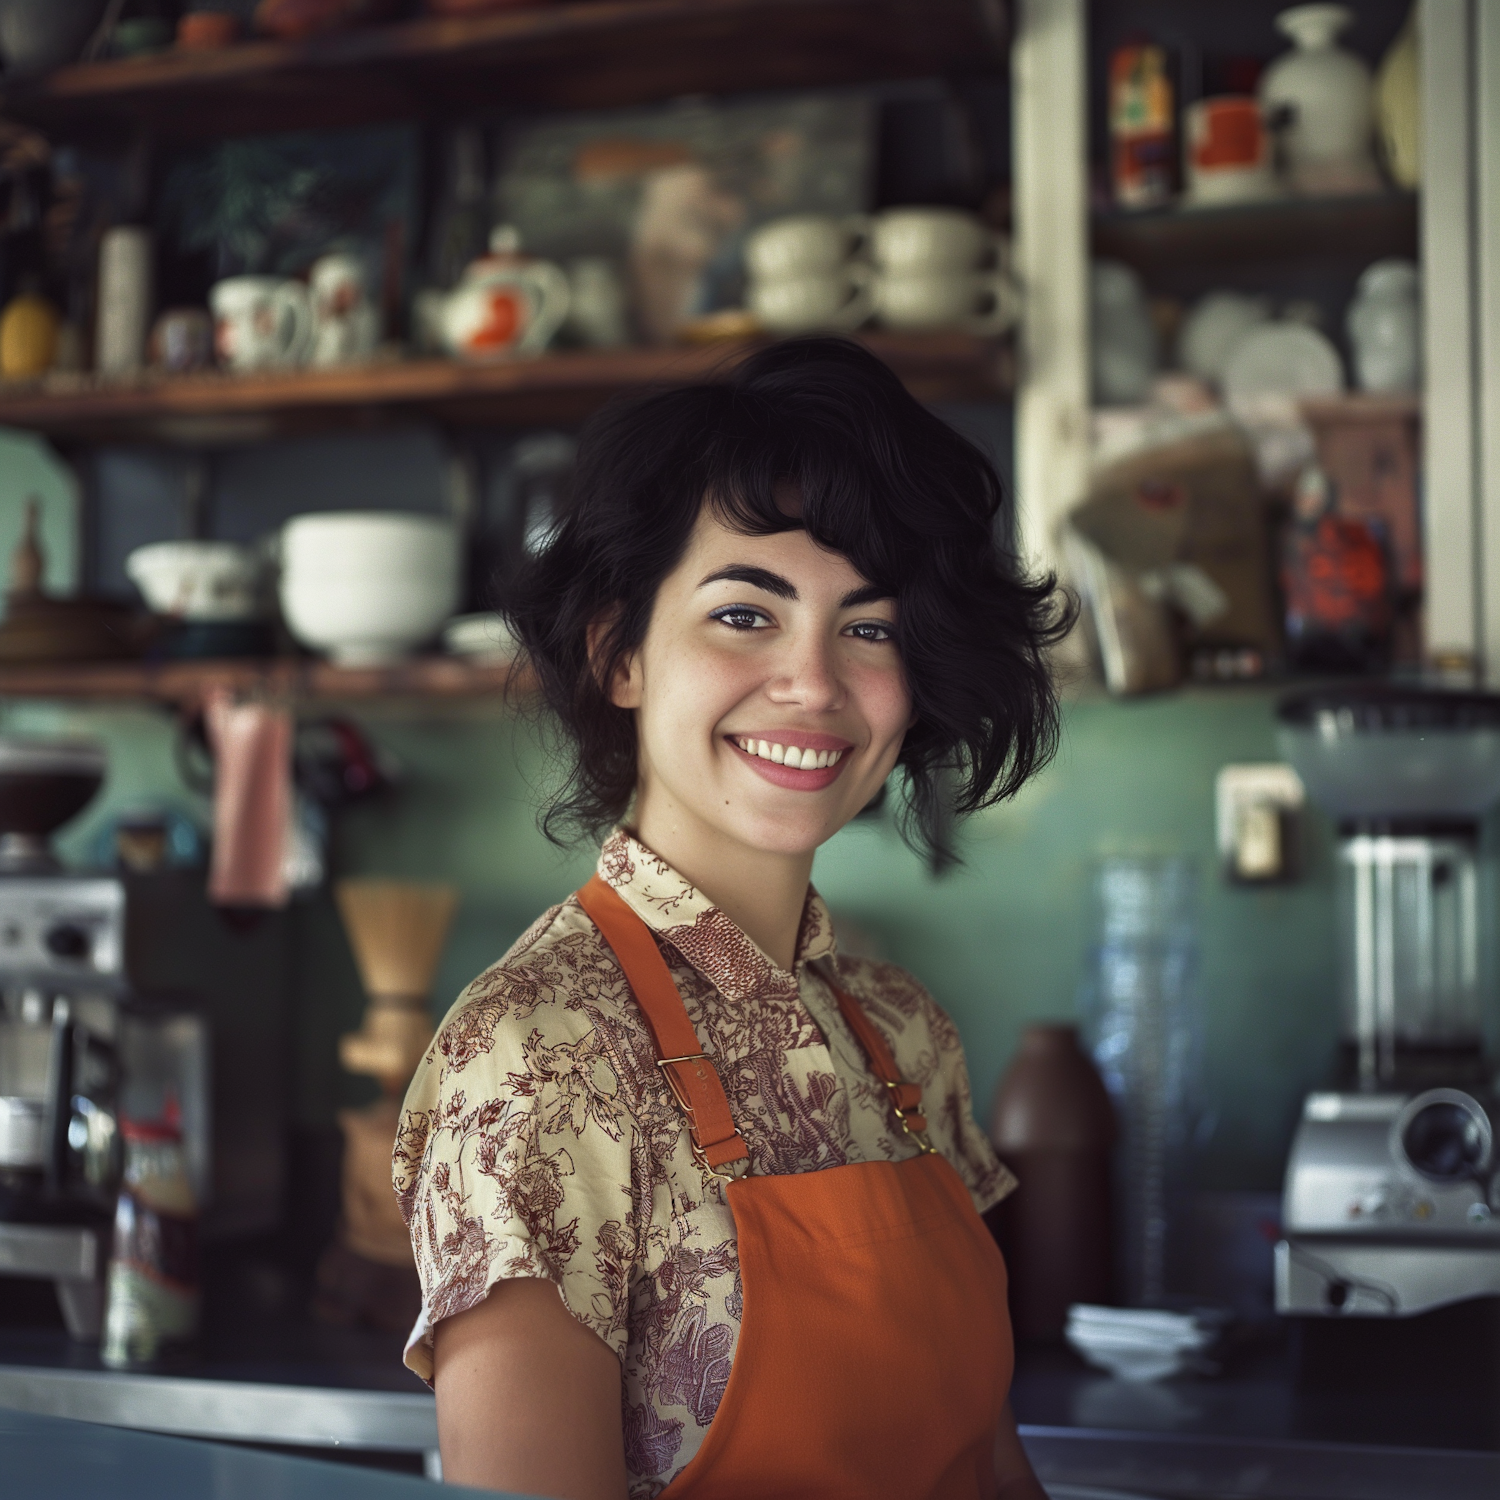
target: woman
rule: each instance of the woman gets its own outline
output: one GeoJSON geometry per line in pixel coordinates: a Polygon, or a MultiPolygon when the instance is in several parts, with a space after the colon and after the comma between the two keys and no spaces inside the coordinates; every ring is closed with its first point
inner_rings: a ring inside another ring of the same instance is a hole
{"type": "Polygon", "coordinates": [[[808,882],[815,851],[904,771],[904,828],[916,845],[938,851],[950,806],[967,812],[1013,792],[1053,749],[1057,710],[1041,655],[1059,626],[1050,586],[1018,580],[994,537],[1001,486],[982,454],[919,406],[885,367],[851,343],[809,339],[760,352],[727,385],[668,391],[604,417],[584,440],[570,514],[509,592],[507,614],[565,735],[571,771],[546,823],[607,830],[596,878],[537,922],[451,1010],[409,1091],[394,1167],[426,1295],[406,1361],[435,1384],[445,1477],[456,1482],[587,1500],[819,1496],[1041,1499],[1006,1404],[1011,1362],[1003,1264],[980,1217],[1014,1185],[974,1121],[957,1031],[914,979],[894,967],[837,954],[827,910],[808,882]]]}

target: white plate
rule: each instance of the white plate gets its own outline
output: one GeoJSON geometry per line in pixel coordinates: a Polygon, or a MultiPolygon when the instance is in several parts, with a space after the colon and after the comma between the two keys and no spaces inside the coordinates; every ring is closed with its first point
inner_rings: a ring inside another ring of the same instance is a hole
{"type": "Polygon", "coordinates": [[[1224,371],[1222,390],[1231,409],[1271,396],[1292,398],[1336,394],[1344,389],[1343,367],[1337,350],[1323,334],[1302,324],[1278,322],[1260,326],[1236,343],[1224,371]]]}

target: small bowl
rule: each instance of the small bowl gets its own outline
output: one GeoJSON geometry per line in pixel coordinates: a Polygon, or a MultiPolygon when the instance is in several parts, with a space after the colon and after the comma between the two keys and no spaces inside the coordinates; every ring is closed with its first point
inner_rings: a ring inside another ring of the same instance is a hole
{"type": "Polygon", "coordinates": [[[253,547],[228,542],[175,541],[151,544],[131,551],[124,567],[154,613],[185,621],[206,622],[246,622],[265,618],[262,558],[253,547]]]}
{"type": "Polygon", "coordinates": [[[397,661],[431,639],[456,608],[459,596],[459,550],[457,530],[450,520],[437,516],[386,512],[315,513],[294,518],[282,531],[281,605],[288,627],[302,644],[328,653],[336,663],[349,666],[381,665],[397,661]]]}

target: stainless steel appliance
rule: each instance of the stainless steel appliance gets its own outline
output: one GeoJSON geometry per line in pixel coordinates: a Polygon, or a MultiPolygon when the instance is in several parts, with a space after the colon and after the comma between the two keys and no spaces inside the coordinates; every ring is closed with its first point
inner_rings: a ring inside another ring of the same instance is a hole
{"type": "Polygon", "coordinates": [[[1281,746],[1317,802],[1338,819],[1342,1060],[1338,1090],[1309,1095],[1292,1146],[1284,1186],[1283,1239],[1277,1248],[1276,1305],[1284,1313],[1336,1316],[1403,1316],[1478,1296],[1500,1294],[1500,1180],[1495,1159],[1495,1106],[1486,1089],[1479,819],[1500,796],[1500,696],[1365,684],[1294,694],[1280,704],[1281,746]]]}
{"type": "Polygon", "coordinates": [[[53,830],[85,805],[104,777],[104,749],[84,742],[44,742],[0,736],[0,1274],[53,1280],[67,1327],[78,1338],[98,1337],[111,1220],[121,1165],[120,1119],[178,1118],[207,1239],[274,1228],[281,1214],[285,1159],[286,936],[275,916],[235,928],[207,903],[201,870],[122,875],[72,875],[61,870],[46,841],[53,830]]]}

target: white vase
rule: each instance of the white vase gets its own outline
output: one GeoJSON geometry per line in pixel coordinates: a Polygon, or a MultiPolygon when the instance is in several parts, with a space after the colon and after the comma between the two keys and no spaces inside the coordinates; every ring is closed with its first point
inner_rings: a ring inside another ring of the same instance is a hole
{"type": "Polygon", "coordinates": [[[1096,404],[1106,406],[1140,403],[1148,399],[1157,368],[1157,342],[1144,289],[1136,272],[1122,264],[1101,259],[1091,266],[1090,283],[1093,397],[1096,404]]]}
{"type": "Polygon", "coordinates": [[[1374,121],[1373,87],[1369,69],[1362,60],[1337,46],[1338,35],[1353,21],[1352,11],[1341,5],[1311,4],[1294,7],[1277,15],[1276,26],[1295,43],[1294,50],[1275,61],[1261,80],[1260,98],[1266,117],[1280,135],[1284,166],[1292,189],[1310,195],[1377,191],[1381,185],[1371,149],[1374,121]]]}
{"type": "Polygon", "coordinates": [[[1360,277],[1356,296],[1349,308],[1346,323],[1352,346],[1356,380],[1361,389],[1373,392],[1409,392],[1419,389],[1421,381],[1421,324],[1419,271],[1413,263],[1392,258],[1374,263],[1360,277]]]}

